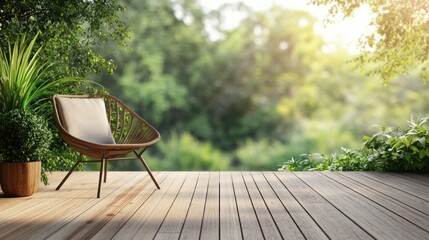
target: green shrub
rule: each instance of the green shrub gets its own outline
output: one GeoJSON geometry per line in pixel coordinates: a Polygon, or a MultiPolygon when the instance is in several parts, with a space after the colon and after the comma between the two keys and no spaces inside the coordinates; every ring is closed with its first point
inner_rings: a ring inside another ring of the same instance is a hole
{"type": "MultiPolygon", "coordinates": [[[[53,150],[45,158],[43,162],[44,170],[48,171],[59,170],[59,171],[68,170],[74,163],[78,156],[77,152],[68,148],[60,138],[54,126],[51,107],[51,96],[55,93],[81,93],[80,89],[96,91],[90,87],[92,87],[93,82],[74,77],[57,78],[53,77],[52,73],[57,63],[45,60],[41,58],[43,48],[34,49],[38,33],[30,42],[24,36],[16,40],[13,45],[8,41],[8,49],[0,49],[0,113],[7,113],[13,110],[31,110],[49,120],[50,135],[55,139],[55,143],[51,146],[53,150]]],[[[46,173],[44,176],[44,182],[47,183],[46,173]]],[[[29,139],[31,139],[31,133],[29,132],[29,139]]]]}
{"type": "Polygon", "coordinates": [[[403,171],[424,172],[428,172],[429,170],[429,117],[423,118],[409,119],[409,126],[405,131],[398,128],[382,128],[380,133],[375,134],[371,137],[366,137],[364,145],[362,149],[362,154],[368,158],[368,161],[376,162],[384,171],[403,171]]]}
{"type": "Polygon", "coordinates": [[[147,155],[146,159],[149,165],[158,170],[227,170],[230,166],[230,157],[226,154],[215,148],[208,142],[201,142],[196,139],[189,133],[183,133],[179,135],[173,134],[165,141],[161,141],[154,146],[158,151],[157,156],[147,155]]]}
{"type": "Polygon", "coordinates": [[[0,113],[0,131],[1,135],[0,142],[0,161],[11,162],[42,161],[42,179],[46,185],[47,183],[47,178],[43,167],[49,159],[50,154],[50,150],[49,150],[52,139],[52,135],[44,118],[28,110],[20,110],[16,109],[6,113],[0,113]]]}
{"type": "MultiPolygon", "coordinates": [[[[257,141],[247,139],[244,143],[240,144],[239,148],[235,152],[235,157],[238,161],[240,170],[272,170],[276,163],[277,163],[283,159],[293,156],[295,150],[284,144],[278,141],[269,141],[264,139],[257,141]]],[[[302,151],[304,149],[298,149],[302,151]]]]}
{"type": "Polygon", "coordinates": [[[280,171],[322,170],[347,171],[401,171],[424,172],[429,172],[429,117],[410,119],[408,128],[404,130],[397,128],[389,128],[381,127],[380,131],[370,137],[365,136],[363,145],[361,149],[352,149],[342,148],[341,155],[334,154],[327,156],[319,154],[303,154],[300,158],[296,159],[292,158],[281,165],[280,171]]]}

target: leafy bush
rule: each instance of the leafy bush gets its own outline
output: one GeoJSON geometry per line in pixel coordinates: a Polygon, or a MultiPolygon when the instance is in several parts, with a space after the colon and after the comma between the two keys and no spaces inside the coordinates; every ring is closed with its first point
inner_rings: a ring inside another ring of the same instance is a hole
{"type": "MultiPolygon", "coordinates": [[[[0,49],[0,113],[5,114],[2,118],[2,140],[2,146],[6,147],[1,150],[3,156],[1,160],[11,161],[42,160],[43,171],[42,177],[45,184],[47,184],[47,176],[44,171],[57,170],[64,170],[55,168],[54,155],[48,149],[51,141],[45,141],[52,138],[52,123],[50,128],[41,123],[43,117],[39,117],[27,111],[30,109],[36,113],[47,118],[52,118],[51,105],[50,98],[53,93],[54,88],[63,87],[64,85],[77,82],[77,78],[67,78],[55,79],[50,75],[55,63],[45,61],[41,61],[40,56],[42,49],[41,47],[34,51],[34,47],[38,34],[29,42],[24,35],[12,45],[9,41],[7,51],[0,49]],[[14,121],[10,123],[5,119],[10,119],[14,121]],[[30,120],[22,119],[30,116],[30,120]],[[30,126],[33,122],[36,126],[30,126]],[[7,136],[6,132],[12,134],[7,136]],[[16,125],[9,126],[11,123],[16,125]]],[[[69,159],[64,161],[72,163],[69,159]]]]}
{"type": "MultiPolygon", "coordinates": [[[[50,97],[56,92],[69,93],[80,93],[78,87],[95,92],[88,83],[93,83],[93,82],[74,77],[68,77],[57,79],[52,76],[53,68],[57,63],[41,59],[43,53],[42,48],[34,49],[38,35],[37,35],[29,42],[24,35],[12,45],[9,41],[7,51],[0,49],[0,113],[7,113],[15,109],[24,110],[31,109],[37,114],[49,120],[49,135],[55,139],[55,143],[51,146],[53,149],[43,162],[43,166],[46,171],[58,170],[62,171],[67,170],[73,165],[78,154],[66,146],[57,133],[53,122],[50,97]]],[[[47,183],[46,175],[44,173],[44,182],[47,183]]],[[[28,132],[29,138],[31,140],[31,132],[28,132]]]]}
{"type": "Polygon", "coordinates": [[[366,139],[362,153],[368,156],[368,161],[373,161],[378,163],[383,170],[388,171],[404,171],[425,172],[429,172],[429,117],[423,118],[409,119],[409,126],[405,131],[398,128],[382,128],[382,131],[366,139]]]}
{"type": "Polygon", "coordinates": [[[148,156],[146,159],[149,165],[158,170],[204,170],[227,170],[230,166],[230,159],[228,155],[215,148],[209,142],[201,142],[196,139],[189,133],[185,133],[178,135],[173,133],[168,140],[159,142],[155,146],[158,151],[158,156],[148,156]]]}
{"type": "Polygon", "coordinates": [[[370,137],[365,136],[363,145],[361,149],[353,149],[342,148],[342,153],[339,155],[335,154],[328,156],[317,154],[303,154],[297,159],[292,159],[284,163],[279,170],[285,171],[310,170],[325,170],[348,171],[401,171],[424,172],[429,172],[429,116],[422,118],[410,118],[408,129],[402,130],[399,128],[391,128],[381,127],[380,131],[370,137]]]}
{"type": "Polygon", "coordinates": [[[305,149],[291,148],[290,146],[278,141],[270,141],[263,139],[258,141],[254,141],[248,138],[244,143],[240,144],[240,147],[234,152],[236,160],[238,160],[238,165],[241,170],[273,170],[276,162],[277,163],[282,160],[292,156],[297,153],[301,152],[305,149]]]}
{"type": "Polygon", "coordinates": [[[0,131],[1,135],[0,142],[0,161],[13,162],[42,161],[42,179],[46,185],[47,183],[47,178],[43,166],[48,161],[50,154],[50,150],[49,150],[52,139],[52,135],[44,118],[28,110],[20,110],[16,109],[6,113],[0,113],[0,131]]]}
{"type": "Polygon", "coordinates": [[[6,40],[14,40],[18,37],[26,34],[31,37],[41,32],[40,37],[41,43],[45,43],[45,50],[41,56],[44,60],[60,62],[53,73],[57,76],[69,75],[76,75],[85,76],[92,73],[100,73],[106,70],[110,72],[114,69],[113,61],[100,56],[100,51],[94,51],[94,47],[101,42],[109,41],[109,43],[117,45],[124,45],[129,36],[129,29],[119,16],[125,9],[122,1],[113,0],[105,1],[93,1],[71,0],[64,1],[60,4],[55,0],[26,0],[24,1],[2,1],[0,19],[1,17],[0,45],[3,47],[7,46],[6,40]]]}

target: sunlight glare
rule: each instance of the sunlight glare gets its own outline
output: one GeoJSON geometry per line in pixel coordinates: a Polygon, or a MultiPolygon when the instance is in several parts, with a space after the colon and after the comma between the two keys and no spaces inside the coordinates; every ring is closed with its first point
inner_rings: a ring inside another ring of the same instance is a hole
{"type": "MultiPolygon", "coordinates": [[[[334,23],[326,24],[325,21],[328,15],[328,8],[323,6],[318,6],[310,5],[308,0],[263,0],[244,0],[243,3],[258,11],[263,11],[268,9],[273,6],[280,6],[285,8],[306,11],[313,15],[318,21],[315,25],[315,31],[322,36],[328,45],[346,48],[350,53],[355,54],[359,52],[358,41],[360,37],[368,35],[374,32],[374,27],[370,26],[371,18],[370,8],[364,7],[359,8],[352,17],[344,19],[338,16],[335,20],[334,23]]],[[[239,0],[200,0],[201,6],[208,11],[215,9],[224,4],[230,4],[239,3],[239,0]]],[[[226,14],[225,25],[227,29],[237,26],[244,16],[239,16],[237,13],[231,12],[226,14]]],[[[300,24],[303,28],[308,22],[304,18],[300,24]]]]}

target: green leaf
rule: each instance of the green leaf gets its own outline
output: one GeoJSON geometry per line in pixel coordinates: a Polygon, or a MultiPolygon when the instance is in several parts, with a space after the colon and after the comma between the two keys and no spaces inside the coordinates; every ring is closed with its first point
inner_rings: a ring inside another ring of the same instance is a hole
{"type": "Polygon", "coordinates": [[[408,152],[407,151],[404,155],[406,160],[409,161],[410,161],[411,157],[411,154],[408,152]]]}
{"type": "Polygon", "coordinates": [[[31,41],[27,41],[25,36],[17,40],[12,47],[10,42],[7,54],[0,48],[0,72],[2,81],[0,83],[0,112],[5,113],[15,109],[32,109],[38,112],[46,109],[50,104],[50,99],[53,94],[52,89],[66,83],[77,82],[82,78],[69,78],[53,79],[49,76],[55,64],[48,61],[41,61],[40,56],[42,49],[40,46],[33,54],[33,48],[35,44],[38,34],[37,34],[31,41]]]}
{"type": "Polygon", "coordinates": [[[413,151],[413,153],[418,153],[419,151],[419,149],[415,146],[410,146],[410,147],[413,151]]]}
{"type": "Polygon", "coordinates": [[[426,151],[424,150],[420,150],[419,154],[419,158],[422,159],[426,156],[426,151]]]}

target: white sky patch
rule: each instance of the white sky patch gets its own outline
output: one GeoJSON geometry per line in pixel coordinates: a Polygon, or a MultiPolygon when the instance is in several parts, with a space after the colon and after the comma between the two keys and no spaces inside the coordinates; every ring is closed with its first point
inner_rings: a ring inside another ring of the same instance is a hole
{"type": "MultiPolygon", "coordinates": [[[[309,0],[244,0],[243,3],[255,10],[262,11],[269,9],[272,5],[280,6],[289,9],[301,10],[306,11],[313,15],[318,21],[315,26],[315,31],[323,37],[326,42],[330,52],[336,46],[341,46],[346,48],[351,53],[359,53],[358,41],[361,36],[370,34],[374,32],[374,28],[370,26],[371,16],[369,8],[362,7],[356,11],[353,16],[345,19],[338,17],[333,24],[331,23],[325,26],[324,21],[328,15],[328,8],[324,6],[309,5],[309,0]]],[[[226,29],[231,29],[238,26],[239,22],[244,18],[243,14],[236,11],[231,11],[224,14],[229,17],[227,17],[225,22],[223,23],[226,29]]],[[[199,0],[200,5],[207,11],[213,10],[226,3],[239,3],[241,0],[199,0]]],[[[304,25],[309,23],[304,22],[300,23],[304,25]]]]}
{"type": "Polygon", "coordinates": [[[283,50],[287,50],[289,46],[290,45],[286,42],[284,41],[279,44],[279,49],[283,50]]]}

